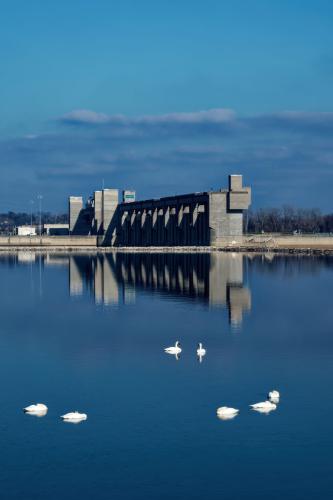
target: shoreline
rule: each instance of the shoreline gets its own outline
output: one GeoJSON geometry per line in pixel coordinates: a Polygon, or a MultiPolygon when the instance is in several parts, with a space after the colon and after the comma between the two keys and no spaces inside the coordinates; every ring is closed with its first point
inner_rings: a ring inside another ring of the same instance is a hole
{"type": "Polygon", "coordinates": [[[217,245],[211,246],[198,246],[194,245],[178,246],[104,246],[102,240],[97,236],[51,236],[23,237],[18,236],[0,237],[0,252],[13,252],[24,251],[73,253],[71,252],[100,253],[133,253],[154,254],[158,253],[175,254],[196,254],[224,252],[269,253],[312,255],[333,255],[333,236],[320,234],[298,235],[290,235],[275,233],[268,233],[264,234],[247,234],[237,239],[221,239],[217,245]]]}
{"type": "Polygon", "coordinates": [[[333,248],[328,248],[324,246],[303,247],[299,246],[292,246],[284,247],[278,246],[274,247],[252,246],[247,245],[212,247],[119,247],[65,246],[51,245],[44,246],[40,245],[32,246],[9,246],[0,246],[0,253],[34,252],[43,253],[53,252],[60,253],[123,253],[146,254],[177,254],[220,253],[254,253],[265,254],[270,253],[278,254],[319,256],[326,255],[333,255],[333,248]]]}

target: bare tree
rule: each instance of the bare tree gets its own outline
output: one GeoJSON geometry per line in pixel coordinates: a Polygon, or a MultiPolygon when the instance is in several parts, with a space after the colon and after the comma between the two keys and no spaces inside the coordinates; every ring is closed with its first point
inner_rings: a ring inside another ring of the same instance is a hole
{"type": "Polygon", "coordinates": [[[291,233],[295,232],[302,233],[329,233],[333,232],[333,214],[322,215],[319,209],[314,208],[308,209],[301,208],[297,209],[291,206],[283,206],[281,209],[277,208],[271,208],[259,209],[256,211],[249,211],[247,219],[248,233],[272,232],[277,233],[291,233]]]}

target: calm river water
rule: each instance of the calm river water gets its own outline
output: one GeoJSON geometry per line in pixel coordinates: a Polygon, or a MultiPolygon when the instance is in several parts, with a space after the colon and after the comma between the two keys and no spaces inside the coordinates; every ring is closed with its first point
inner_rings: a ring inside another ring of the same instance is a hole
{"type": "Polygon", "coordinates": [[[333,492],[332,382],[333,378],[333,259],[289,256],[225,254],[211,255],[97,255],[37,254],[36,253],[0,254],[1,297],[0,354],[1,406],[0,423],[0,487],[4,499],[112,499],[116,500],[185,499],[329,499],[333,492]],[[247,405],[264,400],[270,389],[279,389],[281,398],[277,409],[266,415],[251,411],[247,405]],[[34,402],[46,403],[49,408],[47,416],[39,418],[23,414],[22,407],[34,402]],[[73,410],[85,411],[89,419],[77,425],[62,422],[58,416],[73,410]],[[216,417],[216,408],[225,405],[240,408],[240,414],[232,420],[222,421],[216,417]],[[180,340],[183,350],[178,361],[162,350],[180,340]],[[196,356],[196,346],[201,340],[208,352],[200,364],[196,356]]]}

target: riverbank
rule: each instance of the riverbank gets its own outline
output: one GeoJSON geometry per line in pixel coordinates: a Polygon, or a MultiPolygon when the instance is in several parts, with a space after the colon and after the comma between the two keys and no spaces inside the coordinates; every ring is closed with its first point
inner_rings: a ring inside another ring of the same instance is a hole
{"type": "Polygon", "coordinates": [[[5,251],[27,251],[31,250],[36,251],[79,252],[95,252],[150,253],[203,253],[220,252],[224,251],[229,252],[261,252],[284,253],[293,253],[323,255],[333,254],[333,236],[309,235],[286,235],[267,234],[263,235],[248,235],[243,237],[241,241],[228,241],[218,246],[173,246],[169,247],[165,246],[135,247],[108,247],[100,246],[97,236],[58,236],[24,237],[17,236],[5,237],[0,237],[0,252],[5,251]]]}
{"type": "Polygon", "coordinates": [[[233,253],[264,254],[272,254],[317,255],[333,255],[333,249],[303,248],[267,248],[251,246],[223,247],[119,247],[115,248],[107,247],[58,247],[54,246],[44,247],[33,247],[0,247],[0,254],[28,252],[33,253],[60,253],[65,254],[70,253],[75,254],[100,253],[105,254],[109,253],[148,254],[196,254],[205,253],[207,254],[220,252],[233,253]]]}

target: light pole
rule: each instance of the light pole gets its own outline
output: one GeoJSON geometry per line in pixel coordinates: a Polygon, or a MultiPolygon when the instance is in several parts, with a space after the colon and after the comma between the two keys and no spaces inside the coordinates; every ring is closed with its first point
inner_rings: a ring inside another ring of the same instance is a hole
{"type": "Polygon", "coordinates": [[[33,205],[34,201],[32,200],[30,200],[30,228],[32,233],[32,219],[33,205]]]}
{"type": "Polygon", "coordinates": [[[42,231],[41,221],[42,219],[42,201],[43,197],[40,193],[37,197],[37,198],[39,201],[39,234],[41,237],[42,231]]]}

